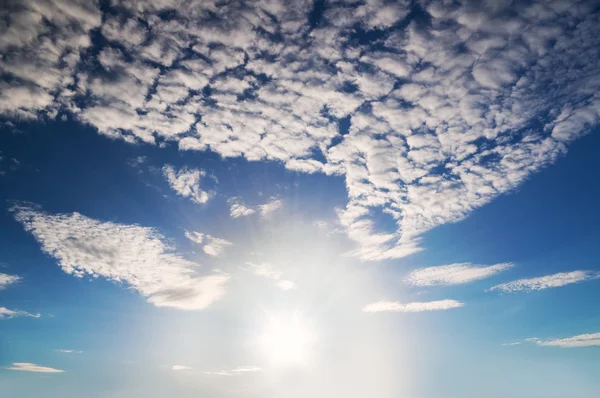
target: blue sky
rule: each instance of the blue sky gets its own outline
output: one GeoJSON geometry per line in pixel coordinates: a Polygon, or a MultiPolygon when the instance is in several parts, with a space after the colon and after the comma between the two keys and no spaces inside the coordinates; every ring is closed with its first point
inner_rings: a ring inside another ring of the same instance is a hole
{"type": "Polygon", "coordinates": [[[2,5],[6,23],[0,27],[0,290],[0,390],[12,397],[220,397],[317,396],[436,398],[597,397],[600,393],[600,345],[599,182],[600,10],[594,2],[407,2],[387,1],[263,2],[123,1],[96,3],[56,0],[2,5]]]}

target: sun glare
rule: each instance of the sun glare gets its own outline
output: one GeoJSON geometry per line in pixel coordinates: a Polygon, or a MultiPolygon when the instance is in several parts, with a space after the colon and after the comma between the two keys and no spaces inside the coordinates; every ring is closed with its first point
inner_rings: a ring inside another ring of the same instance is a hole
{"type": "Polygon", "coordinates": [[[306,364],[310,358],[313,347],[316,340],[316,335],[312,323],[306,318],[299,313],[295,313],[285,316],[269,316],[259,337],[259,343],[263,354],[270,363],[275,366],[300,366],[306,364]]]}

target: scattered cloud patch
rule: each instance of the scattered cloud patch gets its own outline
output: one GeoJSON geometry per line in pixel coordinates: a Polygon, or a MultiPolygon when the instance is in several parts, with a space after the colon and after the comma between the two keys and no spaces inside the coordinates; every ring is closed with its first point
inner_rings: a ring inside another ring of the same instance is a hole
{"type": "Polygon", "coordinates": [[[4,289],[10,285],[14,284],[20,281],[21,277],[14,275],[10,275],[2,273],[0,273],[0,290],[4,289]]]}
{"type": "Polygon", "coordinates": [[[255,213],[256,211],[242,203],[239,198],[232,198],[228,200],[230,207],[230,215],[232,218],[236,218],[248,216],[255,213]]]}
{"type": "Polygon", "coordinates": [[[464,303],[454,300],[446,299],[444,300],[425,302],[414,302],[405,304],[397,302],[387,301],[381,301],[369,304],[363,307],[362,312],[402,312],[407,313],[416,312],[435,311],[446,310],[463,307],[464,303]]]}
{"type": "Polygon", "coordinates": [[[517,341],[518,342],[503,343],[502,346],[514,346],[519,345],[522,343],[517,341]]]}
{"type": "Polygon", "coordinates": [[[540,346],[545,346],[567,348],[585,347],[596,346],[600,346],[600,331],[599,333],[587,334],[583,334],[567,338],[560,339],[542,340],[535,338],[528,339],[529,342],[532,342],[540,346]]]}
{"type": "Polygon", "coordinates": [[[12,367],[7,367],[7,369],[17,371],[33,372],[40,373],[63,373],[65,370],[54,369],[56,368],[46,367],[42,366],[31,363],[20,363],[12,363],[12,367]]]}
{"type": "Polygon", "coordinates": [[[206,174],[203,170],[183,168],[179,170],[175,170],[172,165],[165,165],[163,168],[163,173],[172,189],[176,191],[178,195],[191,199],[194,202],[198,204],[203,204],[209,201],[209,193],[200,189],[200,181],[206,174]]]}
{"type": "Polygon", "coordinates": [[[502,263],[489,266],[481,265],[476,265],[469,263],[457,263],[448,265],[429,267],[415,270],[410,273],[406,279],[406,282],[414,286],[431,286],[464,284],[490,277],[513,267],[513,263],[502,263]]]}
{"type": "Polygon", "coordinates": [[[38,314],[33,314],[25,311],[17,310],[11,310],[7,308],[3,307],[0,307],[0,320],[3,319],[8,319],[16,317],[29,317],[38,318],[42,315],[38,314]]]}
{"type": "Polygon", "coordinates": [[[206,308],[223,296],[230,275],[224,273],[198,274],[198,265],[184,258],[165,242],[165,238],[153,228],[100,221],[76,213],[66,214],[49,214],[32,205],[18,205],[12,208],[17,220],[22,223],[26,230],[32,233],[41,246],[42,250],[56,259],[64,272],[80,278],[86,275],[103,278],[130,286],[146,298],[148,302],[160,307],[170,307],[187,310],[198,310],[206,308]]]}
{"type": "Polygon", "coordinates": [[[491,291],[496,291],[509,293],[520,292],[527,292],[559,287],[567,285],[600,278],[600,272],[579,270],[569,272],[561,273],[540,277],[528,279],[521,279],[497,285],[489,289],[491,291]]]}
{"type": "Polygon", "coordinates": [[[227,247],[232,245],[232,242],[225,239],[213,237],[213,236],[194,231],[190,232],[186,230],[185,236],[191,241],[197,244],[202,244],[204,242],[203,251],[210,256],[217,257],[223,254],[227,247]]]}
{"type": "Polygon", "coordinates": [[[262,216],[260,217],[266,218],[278,210],[283,206],[283,201],[275,197],[271,197],[268,202],[258,205],[255,207],[250,207],[246,205],[242,202],[240,198],[230,198],[228,201],[230,208],[230,215],[232,218],[236,218],[248,216],[253,214],[257,212],[262,216]]]}
{"type": "Polygon", "coordinates": [[[277,270],[269,264],[261,264],[259,265],[249,262],[248,261],[242,269],[248,270],[252,272],[256,275],[268,279],[275,281],[277,287],[284,291],[292,290],[298,288],[294,282],[284,279],[283,278],[283,272],[277,270]]]}

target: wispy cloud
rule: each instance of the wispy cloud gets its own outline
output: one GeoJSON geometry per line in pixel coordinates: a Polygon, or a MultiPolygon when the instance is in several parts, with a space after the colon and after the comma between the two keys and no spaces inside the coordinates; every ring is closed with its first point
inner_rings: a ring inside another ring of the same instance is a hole
{"type": "Polygon", "coordinates": [[[84,351],[69,349],[58,349],[54,351],[56,351],[61,353],[74,354],[82,354],[83,352],[84,351]]]}
{"type": "Polygon", "coordinates": [[[17,310],[11,310],[7,308],[3,307],[0,307],[0,320],[3,319],[8,319],[16,317],[29,317],[38,318],[42,315],[38,314],[33,314],[25,311],[17,310]]]}
{"type": "Polygon", "coordinates": [[[17,362],[13,363],[11,367],[7,367],[7,369],[17,371],[35,372],[40,373],[62,373],[65,371],[53,368],[41,366],[31,363],[21,363],[17,362]]]}
{"type": "Polygon", "coordinates": [[[488,290],[511,293],[524,291],[526,292],[559,287],[567,285],[600,278],[600,272],[579,270],[576,271],[561,273],[540,277],[528,279],[521,279],[497,285],[488,290]]]}
{"type": "Polygon", "coordinates": [[[221,298],[225,293],[225,286],[229,279],[229,274],[214,272],[203,275],[198,273],[198,264],[187,260],[175,252],[174,248],[165,243],[165,238],[153,228],[99,221],[77,213],[67,214],[49,214],[32,205],[20,205],[12,208],[16,218],[37,240],[45,252],[56,258],[63,271],[77,277],[88,275],[103,278],[128,285],[147,298],[148,302],[161,307],[170,307],[188,310],[197,310],[205,308],[221,298]]]}
{"type": "Polygon", "coordinates": [[[0,273],[0,290],[4,289],[8,286],[12,284],[14,284],[20,281],[21,277],[14,275],[10,275],[2,273],[0,273]]]}
{"type": "Polygon", "coordinates": [[[583,334],[567,338],[560,339],[542,340],[535,338],[527,339],[527,341],[532,342],[540,346],[547,346],[567,348],[584,347],[596,346],[600,346],[600,331],[599,333],[587,334],[583,334]]]}
{"type": "Polygon", "coordinates": [[[363,307],[362,312],[401,312],[408,313],[415,312],[436,311],[445,310],[462,307],[464,303],[454,300],[446,299],[444,300],[425,302],[415,302],[404,304],[399,302],[385,301],[381,301],[369,304],[363,307]]]}
{"type": "Polygon", "coordinates": [[[206,203],[209,199],[209,194],[200,188],[200,180],[205,174],[204,170],[183,168],[179,170],[175,170],[172,165],[165,165],[163,168],[163,172],[172,189],[176,191],[178,195],[189,198],[194,202],[200,204],[206,203]]]}
{"type": "Polygon", "coordinates": [[[228,202],[230,206],[230,216],[233,218],[248,216],[257,212],[264,218],[268,217],[273,213],[280,209],[283,205],[283,201],[275,197],[271,197],[266,203],[258,205],[254,207],[250,207],[246,205],[242,202],[240,198],[230,198],[228,202]]]}
{"type": "Polygon", "coordinates": [[[197,244],[203,244],[203,251],[207,254],[211,256],[216,257],[220,256],[224,252],[227,247],[232,245],[232,242],[225,239],[213,237],[213,236],[194,231],[186,231],[185,236],[191,241],[197,244]]]}
{"type": "Polygon", "coordinates": [[[230,370],[212,371],[204,372],[208,375],[219,376],[232,376],[244,374],[248,373],[252,373],[261,371],[261,367],[251,366],[241,366],[230,370]]]}
{"type": "Polygon", "coordinates": [[[280,209],[283,205],[283,201],[277,198],[273,197],[266,203],[258,206],[260,214],[263,217],[267,217],[269,216],[276,211],[280,209]]]}
{"type": "Polygon", "coordinates": [[[285,291],[290,290],[296,289],[297,287],[295,283],[289,280],[283,279],[283,272],[276,269],[269,264],[265,263],[258,265],[250,262],[246,262],[244,267],[240,268],[253,272],[255,275],[269,279],[275,281],[276,286],[285,291]]]}
{"type": "Polygon", "coordinates": [[[513,267],[513,263],[502,263],[488,266],[482,265],[476,265],[469,263],[458,263],[448,265],[429,267],[416,270],[411,272],[406,279],[406,282],[412,285],[419,286],[455,285],[468,283],[490,277],[513,267]]]}
{"type": "Polygon", "coordinates": [[[173,365],[171,369],[173,371],[179,371],[188,370],[192,370],[192,368],[187,366],[181,365],[173,365]]]}

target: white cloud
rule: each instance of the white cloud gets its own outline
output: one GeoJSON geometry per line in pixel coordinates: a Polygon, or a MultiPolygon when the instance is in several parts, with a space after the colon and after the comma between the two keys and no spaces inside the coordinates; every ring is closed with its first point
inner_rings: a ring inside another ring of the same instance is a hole
{"type": "Polygon", "coordinates": [[[522,343],[517,341],[518,342],[503,343],[502,346],[514,346],[519,345],[522,343]]]}
{"type": "Polygon", "coordinates": [[[268,279],[275,281],[276,286],[282,290],[285,291],[296,289],[297,287],[295,283],[289,280],[283,279],[283,272],[277,270],[269,264],[264,263],[259,265],[248,262],[241,268],[252,272],[256,275],[268,279]]]}
{"type": "Polygon", "coordinates": [[[490,277],[513,267],[513,263],[501,263],[489,266],[481,265],[476,265],[469,263],[458,263],[448,265],[429,267],[415,270],[410,273],[405,281],[411,285],[418,286],[455,285],[468,283],[490,277]]]}
{"type": "Polygon", "coordinates": [[[194,202],[200,204],[206,203],[209,199],[209,195],[208,192],[204,191],[200,188],[200,181],[201,177],[205,176],[204,170],[183,168],[179,170],[175,170],[171,165],[165,165],[163,168],[163,173],[167,179],[172,189],[176,191],[180,196],[189,198],[194,202]]]}
{"type": "Polygon", "coordinates": [[[232,245],[232,242],[225,239],[213,237],[213,236],[194,231],[190,232],[186,230],[185,235],[188,239],[197,244],[205,243],[203,247],[203,251],[207,254],[211,256],[216,257],[220,256],[224,252],[227,247],[232,245]]]}
{"type": "Polygon", "coordinates": [[[415,312],[434,311],[445,310],[462,307],[465,304],[454,300],[445,299],[445,300],[426,302],[415,302],[404,304],[397,302],[385,301],[381,301],[369,304],[363,307],[362,312],[404,312],[406,313],[415,312]]]}
{"type": "Polygon", "coordinates": [[[237,198],[232,198],[228,200],[230,207],[230,217],[234,218],[249,216],[257,211],[245,205],[237,198]]]}
{"type": "Polygon", "coordinates": [[[222,255],[225,250],[228,246],[232,245],[231,242],[221,238],[217,238],[206,234],[206,238],[208,242],[203,248],[204,252],[209,255],[216,257],[222,255]]]}
{"type": "Polygon", "coordinates": [[[283,201],[275,197],[272,197],[265,203],[257,206],[253,208],[246,205],[238,198],[230,198],[228,202],[230,206],[230,216],[233,218],[248,216],[257,212],[264,218],[268,217],[273,213],[278,210],[283,206],[283,201]]]}
{"type": "MultiPolygon", "coordinates": [[[[554,162],[573,140],[592,130],[600,121],[600,38],[594,1],[580,1],[575,8],[535,2],[498,2],[492,7],[479,7],[467,2],[427,1],[422,7],[424,23],[399,23],[410,16],[410,1],[329,2],[317,29],[308,25],[312,2],[250,2],[238,7],[222,7],[213,1],[189,2],[121,2],[100,7],[96,2],[35,0],[7,6],[11,17],[0,29],[1,68],[7,82],[0,84],[0,115],[16,119],[52,119],[65,112],[112,138],[163,146],[171,141],[181,150],[211,151],[225,158],[242,156],[249,161],[277,161],[294,172],[334,174],[345,179],[349,205],[339,213],[341,223],[357,247],[352,253],[365,261],[403,257],[421,251],[419,238],[426,230],[460,219],[526,180],[531,174],[554,162]],[[354,27],[380,30],[375,52],[371,43],[355,42],[354,27]],[[395,224],[393,231],[378,230],[373,214],[388,213],[395,224]],[[91,34],[102,34],[107,41],[100,50],[91,34]],[[174,11],[168,20],[154,17],[163,10],[174,11]],[[347,135],[339,131],[342,120],[349,121],[347,135]]],[[[209,199],[206,192],[178,179],[173,169],[173,180],[191,200],[203,203],[209,199]]],[[[231,217],[247,216],[260,209],[231,204],[231,217]]]]}
{"type": "Polygon", "coordinates": [[[577,335],[572,337],[560,339],[555,339],[543,341],[537,338],[528,339],[528,341],[533,342],[541,346],[549,346],[567,348],[581,347],[600,346],[600,332],[598,333],[577,335]]]}
{"type": "Polygon", "coordinates": [[[267,217],[271,215],[271,214],[279,209],[283,206],[283,201],[279,199],[275,198],[270,198],[270,200],[266,203],[258,206],[259,211],[261,216],[263,217],[267,217]]]}
{"type": "Polygon", "coordinates": [[[61,353],[65,353],[69,354],[73,353],[74,354],[82,354],[83,352],[84,351],[69,349],[57,349],[56,351],[61,353]]]}
{"type": "Polygon", "coordinates": [[[0,273],[0,290],[4,289],[8,286],[15,283],[19,282],[21,279],[21,277],[13,275],[3,274],[5,273],[0,273]]]}
{"type": "Polygon", "coordinates": [[[261,367],[251,366],[242,366],[229,370],[214,371],[204,372],[208,375],[219,376],[232,376],[244,374],[257,372],[261,371],[261,367]]]}
{"type": "Polygon", "coordinates": [[[8,319],[16,317],[29,317],[38,318],[42,315],[38,314],[33,314],[25,311],[17,310],[11,310],[7,308],[3,307],[0,307],[0,320],[3,319],[8,319]]]}
{"type": "Polygon", "coordinates": [[[77,277],[89,276],[100,277],[130,286],[146,298],[148,302],[160,307],[170,307],[187,310],[197,310],[205,308],[221,298],[225,293],[225,286],[229,279],[229,274],[215,272],[204,275],[198,275],[198,264],[187,260],[175,252],[165,241],[164,237],[153,228],[99,221],[89,218],[78,213],[66,214],[48,214],[33,206],[21,205],[12,208],[17,220],[22,223],[26,230],[32,233],[45,252],[56,258],[63,271],[77,277]]]}
{"type": "Polygon", "coordinates": [[[31,363],[16,363],[12,363],[12,367],[7,367],[7,369],[17,371],[35,372],[40,373],[62,373],[65,371],[53,368],[41,366],[31,363]]]}
{"type": "Polygon", "coordinates": [[[490,290],[510,293],[524,291],[526,292],[558,287],[564,286],[570,284],[582,282],[600,278],[600,273],[592,271],[583,271],[579,270],[569,272],[561,273],[540,277],[528,279],[521,279],[497,285],[489,289],[490,290]]]}
{"type": "Polygon", "coordinates": [[[191,370],[192,368],[187,366],[179,365],[173,365],[171,369],[173,371],[191,370]]]}
{"type": "Polygon", "coordinates": [[[197,244],[201,244],[204,240],[204,238],[205,234],[199,232],[193,231],[185,231],[185,237],[191,241],[197,244]]]}

